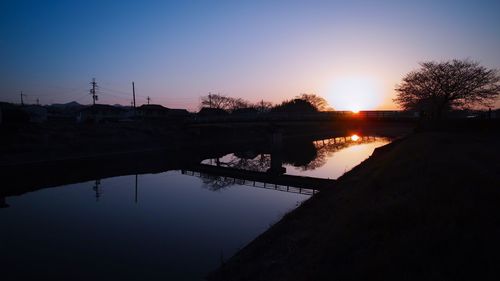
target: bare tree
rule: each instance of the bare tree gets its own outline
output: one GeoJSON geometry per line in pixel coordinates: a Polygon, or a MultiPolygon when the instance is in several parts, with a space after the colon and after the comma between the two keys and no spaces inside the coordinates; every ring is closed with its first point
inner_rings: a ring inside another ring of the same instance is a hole
{"type": "Polygon", "coordinates": [[[237,110],[235,109],[247,108],[251,106],[249,102],[241,98],[229,98],[231,99],[230,103],[230,107],[229,110],[232,111],[237,110]]]}
{"type": "Polygon", "coordinates": [[[297,96],[296,95],[296,99],[301,99],[307,101],[315,107],[318,111],[322,111],[333,110],[329,105],[327,101],[322,97],[315,94],[311,94],[303,93],[297,96]]]}
{"type": "Polygon", "coordinates": [[[500,92],[500,77],[496,69],[488,69],[482,66],[477,62],[466,59],[467,60],[455,60],[443,62],[424,62],[420,64],[420,69],[409,73],[403,78],[402,83],[396,86],[397,97],[393,100],[397,103],[404,109],[423,110],[431,113],[433,117],[437,119],[441,117],[444,111],[451,109],[458,108],[462,109],[477,106],[490,106],[498,96],[500,92]]]}
{"type": "Polygon", "coordinates": [[[260,112],[268,112],[272,109],[273,105],[272,103],[267,101],[261,100],[252,106],[260,112]]]}
{"type": "Polygon", "coordinates": [[[227,111],[232,111],[236,109],[249,107],[250,103],[244,99],[238,98],[229,97],[224,95],[218,94],[209,94],[209,95],[201,97],[201,107],[220,109],[227,111]]]}
{"type": "Polygon", "coordinates": [[[223,95],[217,94],[212,94],[210,93],[206,96],[201,97],[201,107],[213,108],[218,109],[229,110],[231,106],[232,100],[231,98],[223,95]]]}

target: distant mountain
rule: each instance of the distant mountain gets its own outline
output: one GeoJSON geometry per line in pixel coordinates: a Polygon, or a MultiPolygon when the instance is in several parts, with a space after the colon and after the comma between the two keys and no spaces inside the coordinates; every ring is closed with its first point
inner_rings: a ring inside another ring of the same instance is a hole
{"type": "Polygon", "coordinates": [[[82,105],[75,101],[73,101],[68,103],[62,104],[53,104],[49,106],[59,108],[63,109],[78,108],[85,107],[85,105],[82,105]]]}
{"type": "Polygon", "coordinates": [[[128,105],[115,104],[113,105],[112,106],[120,108],[132,108],[130,107],[132,106],[128,105]]]}

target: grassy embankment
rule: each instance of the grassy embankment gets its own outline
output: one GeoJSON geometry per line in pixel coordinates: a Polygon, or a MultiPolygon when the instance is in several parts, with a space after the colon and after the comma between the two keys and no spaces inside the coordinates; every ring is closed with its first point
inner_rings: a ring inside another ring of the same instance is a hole
{"type": "Polygon", "coordinates": [[[229,260],[219,269],[209,276],[209,280],[433,280],[491,279],[500,277],[500,167],[499,131],[465,133],[447,132],[430,132],[414,134],[400,141],[381,148],[363,163],[340,178],[335,188],[321,192],[290,213],[229,260]]]}

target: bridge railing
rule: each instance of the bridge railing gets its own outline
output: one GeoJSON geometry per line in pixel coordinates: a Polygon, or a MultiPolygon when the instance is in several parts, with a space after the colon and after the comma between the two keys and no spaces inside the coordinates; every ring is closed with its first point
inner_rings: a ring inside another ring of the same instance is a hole
{"type": "Polygon", "coordinates": [[[411,111],[395,111],[361,111],[357,113],[349,111],[334,111],[311,113],[251,113],[234,115],[214,116],[201,116],[195,115],[188,119],[187,122],[192,123],[216,123],[239,122],[285,121],[327,121],[353,119],[387,120],[414,120],[418,119],[418,113],[411,111]]]}

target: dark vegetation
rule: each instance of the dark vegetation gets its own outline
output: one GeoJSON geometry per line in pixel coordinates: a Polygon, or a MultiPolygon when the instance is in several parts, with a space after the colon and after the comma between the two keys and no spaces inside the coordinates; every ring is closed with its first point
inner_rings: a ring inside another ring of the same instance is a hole
{"type": "Polygon", "coordinates": [[[469,130],[461,128],[417,133],[376,150],[374,155],[338,180],[335,188],[325,190],[304,203],[222,265],[220,269],[210,275],[208,280],[468,280],[480,276],[484,280],[497,280],[500,275],[497,265],[500,260],[500,246],[498,222],[498,203],[500,199],[500,172],[498,142],[500,135],[498,128],[481,127],[469,130]]]}

